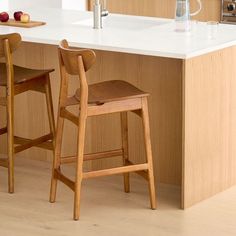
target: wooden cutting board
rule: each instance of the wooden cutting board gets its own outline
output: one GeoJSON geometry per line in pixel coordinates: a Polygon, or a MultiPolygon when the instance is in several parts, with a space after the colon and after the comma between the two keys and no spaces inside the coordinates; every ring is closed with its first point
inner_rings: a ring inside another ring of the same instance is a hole
{"type": "Polygon", "coordinates": [[[45,22],[35,21],[31,21],[27,23],[23,23],[19,21],[15,21],[14,19],[9,19],[9,21],[7,22],[0,22],[0,25],[7,26],[17,27],[30,28],[44,25],[46,24],[45,22]]]}

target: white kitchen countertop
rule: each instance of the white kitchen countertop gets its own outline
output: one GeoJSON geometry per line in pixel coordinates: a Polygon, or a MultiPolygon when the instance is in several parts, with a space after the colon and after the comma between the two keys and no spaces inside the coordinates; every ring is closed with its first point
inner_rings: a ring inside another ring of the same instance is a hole
{"type": "Polygon", "coordinates": [[[31,42],[58,45],[59,41],[65,38],[69,41],[72,46],[110,51],[131,53],[145,55],[184,59],[202,55],[211,52],[231,46],[236,45],[236,25],[227,25],[219,24],[217,36],[215,39],[209,39],[209,29],[206,24],[201,22],[197,23],[191,33],[183,33],[175,32],[175,22],[169,19],[111,14],[104,20],[104,28],[100,30],[95,30],[88,24],[92,24],[92,12],[75,11],[56,9],[38,9],[28,9],[24,11],[30,14],[32,20],[38,20],[48,22],[45,26],[30,28],[21,28],[4,26],[0,26],[0,34],[4,34],[14,32],[19,32],[22,36],[24,42],[31,42]]]}

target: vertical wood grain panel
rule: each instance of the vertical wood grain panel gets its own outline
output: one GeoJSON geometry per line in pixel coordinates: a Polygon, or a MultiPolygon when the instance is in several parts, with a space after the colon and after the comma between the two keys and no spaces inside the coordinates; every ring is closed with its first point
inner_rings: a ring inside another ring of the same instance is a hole
{"type": "Polygon", "coordinates": [[[184,151],[184,163],[183,173],[184,179],[183,183],[184,207],[188,207],[196,203],[228,188],[236,183],[236,150],[235,146],[236,140],[236,99],[235,95],[236,85],[235,73],[236,53],[236,47],[232,47],[226,49],[191,59],[187,60],[185,64],[185,84],[184,88],[185,94],[185,107],[184,118],[185,122],[184,133],[185,138],[184,151]]]}
{"type": "MultiPolygon", "coordinates": [[[[110,12],[117,13],[135,15],[152,16],[157,17],[161,17],[174,18],[175,14],[175,8],[176,0],[107,0],[107,8],[110,12]]],[[[215,20],[220,21],[220,8],[221,0],[202,0],[203,6],[201,13],[193,18],[203,21],[215,20]]],[[[197,9],[197,4],[196,0],[190,0],[192,12],[197,9]]],[[[91,10],[94,0],[88,0],[89,4],[88,9],[91,10]]]]}

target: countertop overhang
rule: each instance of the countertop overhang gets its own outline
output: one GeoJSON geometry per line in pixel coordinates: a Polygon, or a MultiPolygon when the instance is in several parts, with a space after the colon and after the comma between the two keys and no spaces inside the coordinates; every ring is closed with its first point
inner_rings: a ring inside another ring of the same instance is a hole
{"type": "Polygon", "coordinates": [[[113,14],[104,19],[104,29],[97,30],[92,28],[92,12],[56,9],[42,8],[37,9],[24,9],[25,12],[28,12],[33,20],[45,21],[47,24],[43,26],[32,28],[21,28],[4,26],[0,26],[0,34],[5,34],[13,32],[17,32],[22,35],[23,41],[28,42],[41,43],[45,44],[58,45],[59,41],[65,38],[69,41],[72,46],[83,48],[87,48],[117,52],[129,53],[143,55],[164,57],[180,59],[186,59],[212,52],[228,47],[236,45],[236,25],[219,24],[217,36],[215,39],[210,39],[208,35],[209,28],[206,23],[200,22],[196,23],[192,32],[188,33],[175,32],[175,22],[171,19],[113,14]]]}

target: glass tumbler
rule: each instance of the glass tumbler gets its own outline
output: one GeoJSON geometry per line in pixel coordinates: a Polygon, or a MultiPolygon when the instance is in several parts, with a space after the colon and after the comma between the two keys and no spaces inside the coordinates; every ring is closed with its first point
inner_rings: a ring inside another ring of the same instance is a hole
{"type": "Polygon", "coordinates": [[[207,34],[209,39],[216,39],[217,37],[218,32],[219,22],[215,21],[208,21],[207,24],[207,34]]]}

